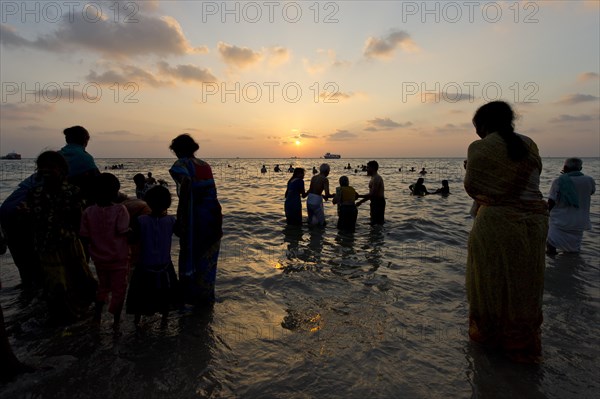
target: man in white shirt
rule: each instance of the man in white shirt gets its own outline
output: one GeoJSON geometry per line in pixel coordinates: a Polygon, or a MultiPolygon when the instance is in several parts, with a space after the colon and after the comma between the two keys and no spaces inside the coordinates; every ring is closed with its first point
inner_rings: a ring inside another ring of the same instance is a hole
{"type": "Polygon", "coordinates": [[[591,196],[595,191],[595,182],[593,178],[582,173],[582,160],[578,158],[569,158],[565,160],[562,175],[553,181],[548,198],[548,204],[550,212],[550,218],[547,242],[547,254],[556,254],[558,249],[568,252],[579,252],[581,245],[584,230],[591,230],[591,223],[589,213],[591,196]]]}

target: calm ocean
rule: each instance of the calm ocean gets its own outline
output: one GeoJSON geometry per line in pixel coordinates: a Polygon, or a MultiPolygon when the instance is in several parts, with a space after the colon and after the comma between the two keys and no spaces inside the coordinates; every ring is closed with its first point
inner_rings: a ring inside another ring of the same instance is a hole
{"type": "MultiPolygon", "coordinates": [[[[464,191],[462,159],[378,159],[385,183],[387,202],[385,227],[369,225],[369,204],[359,207],[358,225],[355,234],[341,233],[335,228],[336,212],[330,201],[324,205],[328,224],[324,229],[286,227],[283,204],[289,164],[306,168],[307,188],[312,168],[325,160],[314,159],[210,159],[224,213],[224,233],[217,282],[217,302],[211,314],[171,313],[168,327],[160,328],[160,315],[147,319],[142,333],[135,333],[132,316],[126,314],[120,338],[112,335],[108,313],[99,330],[87,320],[62,329],[44,326],[44,305],[40,299],[29,300],[20,293],[18,274],[9,253],[0,257],[1,301],[13,347],[20,359],[39,368],[37,372],[20,377],[16,382],[0,386],[0,398],[489,398],[594,398],[600,391],[600,192],[592,197],[592,231],[585,233],[581,255],[565,254],[547,258],[544,304],[542,365],[515,365],[470,343],[466,332],[468,307],[464,288],[467,238],[472,221],[469,215],[471,201],[464,191]],[[407,187],[420,176],[409,167],[426,168],[425,184],[430,191],[440,187],[442,178],[449,180],[451,196],[411,197],[407,187]],[[284,173],[273,173],[274,164],[280,164],[284,173]],[[269,169],[266,175],[259,173],[263,163],[269,169]]],[[[120,178],[123,193],[134,196],[133,174],[150,172],[176,190],[167,172],[174,159],[96,159],[100,169],[123,163],[124,169],[108,170],[120,178]]],[[[34,169],[34,160],[4,161],[0,161],[0,202],[34,169]]],[[[369,179],[364,172],[345,171],[344,166],[366,164],[368,159],[327,160],[331,166],[330,183],[333,192],[341,175],[348,175],[352,186],[361,194],[366,192],[369,179]]],[[[545,196],[562,167],[562,159],[546,158],[540,186],[545,196]]],[[[584,172],[600,183],[600,159],[584,159],[584,172]]],[[[173,258],[177,265],[178,244],[174,237],[173,258]]],[[[170,211],[175,214],[176,200],[170,211]]]]}

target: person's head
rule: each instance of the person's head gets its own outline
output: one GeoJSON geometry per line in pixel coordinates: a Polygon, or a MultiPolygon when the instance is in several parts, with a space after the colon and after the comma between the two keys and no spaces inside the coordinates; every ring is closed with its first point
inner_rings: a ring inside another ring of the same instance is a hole
{"type": "Polygon", "coordinates": [[[345,187],[349,186],[349,178],[346,176],[342,176],[339,178],[339,182],[341,187],[345,187]]]}
{"type": "Polygon", "coordinates": [[[417,185],[421,185],[424,184],[424,178],[418,178],[417,183],[417,185]]]}
{"type": "Polygon", "coordinates": [[[448,180],[442,180],[442,186],[444,187],[448,187],[449,185],[448,180]]]}
{"type": "Polygon", "coordinates": [[[157,185],[151,188],[146,192],[144,196],[144,200],[148,205],[151,209],[153,214],[162,214],[170,207],[171,203],[171,194],[167,188],[163,186],[157,185]]]}
{"type": "Polygon", "coordinates": [[[73,127],[66,128],[63,132],[65,136],[65,140],[67,144],[77,144],[86,147],[89,141],[90,137],[89,133],[84,127],[80,126],[71,126],[73,127]]]}
{"type": "Polygon", "coordinates": [[[519,160],[525,157],[528,153],[528,149],[522,139],[515,134],[514,128],[515,114],[509,104],[503,101],[492,101],[478,108],[472,120],[478,136],[484,138],[489,134],[496,132],[502,137],[506,144],[509,158],[513,160],[519,160]]]}
{"type": "Polygon", "coordinates": [[[98,204],[108,204],[116,200],[119,194],[120,184],[118,178],[114,175],[110,173],[103,173],[96,177],[95,186],[95,199],[98,204]]]}
{"type": "Polygon", "coordinates": [[[193,157],[195,153],[199,148],[199,146],[189,134],[181,134],[172,140],[171,144],[169,148],[173,151],[178,158],[189,158],[193,157]]]}
{"type": "Polygon", "coordinates": [[[377,161],[373,160],[371,161],[369,161],[366,166],[367,168],[367,174],[370,176],[376,173],[377,173],[379,166],[377,161]]]}
{"type": "Polygon", "coordinates": [[[319,172],[325,176],[327,176],[330,172],[330,168],[329,164],[325,163],[322,163],[319,168],[319,172]]]}
{"type": "Polygon", "coordinates": [[[492,101],[478,108],[473,118],[472,122],[476,129],[476,132],[482,139],[490,133],[496,132],[500,133],[505,132],[514,132],[514,124],[515,116],[513,111],[509,104],[503,101],[492,101]]]}
{"type": "Polygon", "coordinates": [[[303,168],[298,167],[294,169],[293,172],[292,178],[300,178],[300,179],[304,178],[305,174],[305,169],[303,168]]]}
{"type": "Polygon", "coordinates": [[[151,178],[152,176],[152,172],[148,172],[147,174],[148,178],[151,178]]]}
{"type": "Polygon", "coordinates": [[[68,174],[69,169],[68,164],[64,157],[59,152],[53,151],[46,151],[41,153],[36,160],[36,167],[38,174],[43,178],[45,183],[56,183],[64,180],[68,174]]]}
{"type": "Polygon", "coordinates": [[[564,161],[563,171],[566,173],[577,171],[581,171],[582,169],[583,161],[579,158],[569,158],[564,161]]]}
{"type": "Polygon", "coordinates": [[[145,183],[145,178],[143,174],[139,173],[138,172],[135,176],[134,174],[133,180],[136,186],[141,187],[143,187],[145,183]]]}

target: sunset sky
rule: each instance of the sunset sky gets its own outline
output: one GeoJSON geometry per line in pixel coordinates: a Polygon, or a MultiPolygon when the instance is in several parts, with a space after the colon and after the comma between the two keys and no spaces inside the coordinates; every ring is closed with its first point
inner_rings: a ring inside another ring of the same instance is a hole
{"type": "Polygon", "coordinates": [[[0,108],[0,152],[18,151],[25,157],[36,157],[43,149],[58,149],[64,144],[62,129],[76,124],[85,126],[93,136],[87,150],[96,157],[171,157],[168,145],[174,136],[187,131],[200,143],[199,157],[320,157],[326,152],[340,153],[345,157],[463,157],[469,143],[477,138],[470,120],[477,107],[492,99],[508,100],[519,114],[516,130],[536,140],[542,156],[600,156],[600,1],[425,2],[421,1],[258,1],[254,2],[190,1],[29,1],[0,1],[0,79],[3,87],[0,108]]]}

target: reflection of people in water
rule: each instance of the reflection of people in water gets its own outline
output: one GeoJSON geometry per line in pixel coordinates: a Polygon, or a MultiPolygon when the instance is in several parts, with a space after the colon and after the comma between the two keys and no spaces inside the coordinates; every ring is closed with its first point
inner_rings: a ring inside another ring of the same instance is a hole
{"type": "Polygon", "coordinates": [[[422,183],[424,183],[424,179],[422,178],[418,178],[417,182],[413,184],[410,185],[409,188],[411,191],[411,195],[419,196],[423,196],[428,194],[428,192],[426,186],[422,183]]]}
{"type": "Polygon", "coordinates": [[[301,226],[295,225],[286,225],[283,231],[284,238],[284,242],[288,244],[287,246],[286,257],[288,260],[299,259],[305,261],[306,251],[299,251],[299,244],[302,239],[303,231],[301,226]]]}
{"type": "Polygon", "coordinates": [[[339,180],[340,186],[336,188],[336,193],[332,202],[338,205],[338,219],[337,228],[344,230],[355,230],[358,211],[355,202],[359,198],[358,194],[353,187],[349,185],[349,180],[347,176],[341,176],[339,180]]]}
{"type": "Polygon", "coordinates": [[[442,180],[442,187],[437,189],[432,193],[429,194],[440,194],[443,196],[450,195],[449,186],[448,180],[442,180]]]}

